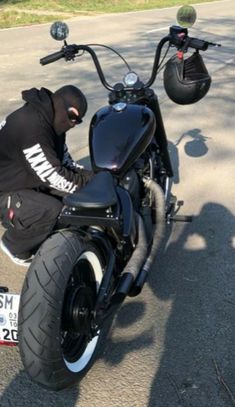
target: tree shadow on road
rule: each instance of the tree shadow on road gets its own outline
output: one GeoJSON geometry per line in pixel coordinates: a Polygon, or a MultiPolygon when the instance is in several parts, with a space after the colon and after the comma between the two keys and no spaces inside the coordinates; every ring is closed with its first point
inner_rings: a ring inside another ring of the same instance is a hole
{"type": "Polygon", "coordinates": [[[234,351],[235,329],[235,272],[234,263],[235,231],[235,220],[231,212],[223,206],[213,202],[204,205],[198,216],[194,218],[193,223],[183,228],[178,239],[170,244],[159,260],[161,266],[156,278],[151,278],[150,285],[156,296],[162,300],[172,300],[172,309],[167,324],[165,335],[164,351],[159,368],[152,383],[148,407],[209,407],[228,407],[235,392],[234,377],[235,355],[234,351]],[[231,392],[219,381],[217,366],[221,376],[231,392]]]}

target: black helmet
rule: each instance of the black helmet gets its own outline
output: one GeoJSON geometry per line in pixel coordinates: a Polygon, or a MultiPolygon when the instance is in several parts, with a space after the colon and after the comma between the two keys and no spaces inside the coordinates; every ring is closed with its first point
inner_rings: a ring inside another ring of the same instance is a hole
{"type": "Polygon", "coordinates": [[[184,105],[195,103],[204,97],[210,88],[211,80],[202,58],[198,52],[196,52],[185,60],[181,57],[177,55],[171,58],[166,64],[164,72],[164,87],[169,98],[176,103],[184,105]]]}

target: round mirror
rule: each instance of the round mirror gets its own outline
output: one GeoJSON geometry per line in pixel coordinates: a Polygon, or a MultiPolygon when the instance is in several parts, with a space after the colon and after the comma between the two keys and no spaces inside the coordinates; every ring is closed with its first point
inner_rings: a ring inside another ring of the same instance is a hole
{"type": "Polygon", "coordinates": [[[187,5],[185,5],[180,8],[177,13],[177,21],[180,26],[185,28],[189,28],[192,27],[196,20],[197,16],[196,11],[193,6],[187,5]]]}
{"type": "Polygon", "coordinates": [[[64,40],[68,37],[69,31],[69,29],[66,23],[59,21],[57,21],[53,23],[50,29],[50,33],[53,38],[58,41],[60,41],[64,40]]]}

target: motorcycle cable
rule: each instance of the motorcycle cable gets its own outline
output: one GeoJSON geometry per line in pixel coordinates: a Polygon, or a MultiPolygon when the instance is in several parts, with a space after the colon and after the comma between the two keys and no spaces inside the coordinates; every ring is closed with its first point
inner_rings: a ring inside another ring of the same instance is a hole
{"type": "Polygon", "coordinates": [[[171,46],[169,43],[168,46],[163,57],[162,58],[161,62],[159,64],[157,69],[157,73],[158,73],[165,67],[166,63],[163,65],[163,63],[171,47],[171,46]]]}
{"type": "Polygon", "coordinates": [[[80,57],[84,55],[85,51],[83,50],[81,51],[79,51],[76,55],[75,57],[78,58],[76,57],[80,57]]]}
{"type": "Polygon", "coordinates": [[[129,71],[133,71],[132,70],[130,66],[122,55],[117,51],[111,47],[101,44],[87,44],[88,47],[102,47],[112,51],[113,52],[122,59],[122,60],[127,67],[129,71]]]}

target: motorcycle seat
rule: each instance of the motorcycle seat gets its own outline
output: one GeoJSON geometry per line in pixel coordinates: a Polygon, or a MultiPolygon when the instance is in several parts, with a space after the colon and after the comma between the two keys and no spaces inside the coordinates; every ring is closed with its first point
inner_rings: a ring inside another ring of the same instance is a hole
{"type": "Polygon", "coordinates": [[[117,198],[113,176],[108,171],[103,171],[98,173],[82,188],[79,191],[64,197],[63,201],[65,205],[79,209],[80,208],[106,208],[117,204],[117,198]]]}

